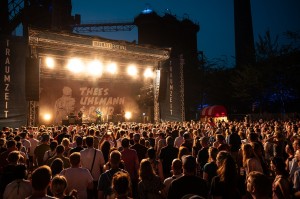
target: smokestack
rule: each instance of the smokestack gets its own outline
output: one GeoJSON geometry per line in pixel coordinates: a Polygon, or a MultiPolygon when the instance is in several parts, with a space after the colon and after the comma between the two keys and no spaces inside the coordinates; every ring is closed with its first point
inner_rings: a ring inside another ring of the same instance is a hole
{"type": "Polygon", "coordinates": [[[236,67],[240,67],[246,65],[250,65],[255,63],[255,51],[254,42],[253,31],[252,20],[251,7],[250,0],[234,0],[234,13],[235,35],[235,43],[236,63],[236,67]]]}

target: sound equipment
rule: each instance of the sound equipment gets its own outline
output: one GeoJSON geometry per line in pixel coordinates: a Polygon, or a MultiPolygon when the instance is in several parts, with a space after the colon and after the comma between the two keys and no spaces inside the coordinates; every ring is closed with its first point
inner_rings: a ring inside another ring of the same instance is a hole
{"type": "Polygon", "coordinates": [[[39,60],[36,58],[28,58],[26,59],[25,72],[25,96],[27,101],[39,101],[39,95],[40,79],[39,60]]]}

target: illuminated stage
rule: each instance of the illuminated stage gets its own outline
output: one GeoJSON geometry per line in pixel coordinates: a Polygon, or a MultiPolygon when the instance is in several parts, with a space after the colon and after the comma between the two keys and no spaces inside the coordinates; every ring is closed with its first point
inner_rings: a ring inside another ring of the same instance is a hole
{"type": "MultiPolygon", "coordinates": [[[[159,112],[159,104],[158,100],[160,81],[160,67],[165,61],[169,59],[170,49],[164,49],[151,46],[143,46],[123,41],[108,40],[100,37],[48,31],[35,29],[29,29],[29,42],[31,59],[38,61],[30,63],[37,63],[38,77],[34,76],[27,77],[27,79],[37,78],[39,86],[38,98],[27,96],[30,100],[29,120],[32,125],[36,124],[38,120],[42,123],[49,123],[60,124],[67,119],[70,114],[77,115],[78,112],[82,111],[82,122],[88,123],[95,122],[101,113],[101,122],[115,122],[129,120],[142,122],[149,121],[159,121],[160,117],[159,112]],[[125,113],[132,113],[132,118],[125,118],[125,113]]],[[[30,91],[30,86],[26,88],[30,91]]]]}

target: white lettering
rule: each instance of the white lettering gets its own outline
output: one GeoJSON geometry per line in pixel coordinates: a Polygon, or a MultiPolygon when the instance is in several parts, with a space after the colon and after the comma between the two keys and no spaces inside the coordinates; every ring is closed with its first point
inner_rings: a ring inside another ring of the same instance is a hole
{"type": "Polygon", "coordinates": [[[8,118],[8,112],[10,111],[4,111],[5,115],[5,118],[8,118]]]}
{"type": "Polygon", "coordinates": [[[3,94],[5,95],[4,99],[6,100],[4,101],[9,101],[9,94],[11,93],[7,93],[3,94]]]}
{"type": "Polygon", "coordinates": [[[10,42],[9,40],[6,40],[5,56],[5,63],[3,81],[5,86],[4,87],[4,99],[5,107],[3,111],[4,113],[4,117],[7,118],[8,118],[9,109],[10,91],[9,93],[10,89],[9,90],[11,80],[10,71],[10,61],[11,49],[9,48],[10,42]]]}
{"type": "Polygon", "coordinates": [[[10,67],[9,66],[5,66],[5,73],[10,73],[10,67]]]}
{"type": "Polygon", "coordinates": [[[173,112],[173,87],[174,89],[173,84],[173,79],[172,66],[170,61],[169,74],[169,102],[170,104],[169,105],[170,113],[172,116],[173,112]]]}
{"type": "Polygon", "coordinates": [[[5,91],[9,91],[9,84],[5,84],[5,91]]]}
{"type": "Polygon", "coordinates": [[[5,84],[6,82],[10,82],[10,75],[4,75],[4,80],[5,84]]]}
{"type": "Polygon", "coordinates": [[[10,49],[8,48],[6,48],[6,54],[4,55],[9,56],[10,56],[10,49]]]}
{"type": "Polygon", "coordinates": [[[92,46],[101,48],[112,49],[122,50],[126,50],[126,46],[122,45],[121,45],[110,43],[105,42],[93,41],[92,44],[92,46]]]}

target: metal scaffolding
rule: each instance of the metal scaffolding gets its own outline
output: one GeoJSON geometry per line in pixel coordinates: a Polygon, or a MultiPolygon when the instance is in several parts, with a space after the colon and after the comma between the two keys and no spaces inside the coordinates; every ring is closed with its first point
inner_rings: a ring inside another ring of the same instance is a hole
{"type": "Polygon", "coordinates": [[[159,99],[159,95],[160,79],[160,71],[159,69],[157,70],[156,71],[154,86],[154,122],[158,123],[159,121],[160,123],[160,114],[159,101],[158,97],[159,99]]]}
{"type": "Polygon", "coordinates": [[[29,108],[28,117],[27,125],[30,126],[36,126],[37,124],[37,117],[36,119],[37,113],[37,102],[35,101],[28,101],[28,107],[29,105],[28,110],[29,108]]]}
{"type": "Polygon", "coordinates": [[[73,30],[73,32],[80,33],[100,32],[107,32],[126,31],[130,31],[137,26],[132,22],[116,22],[114,23],[108,23],[82,24],[76,24],[72,26],[73,30]]]}

